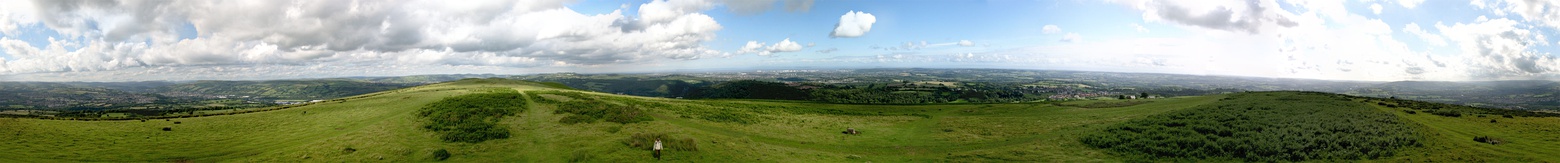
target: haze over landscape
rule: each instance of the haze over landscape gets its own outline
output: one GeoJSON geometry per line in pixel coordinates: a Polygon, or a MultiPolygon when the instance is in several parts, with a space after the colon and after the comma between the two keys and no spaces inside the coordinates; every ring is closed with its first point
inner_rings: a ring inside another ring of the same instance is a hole
{"type": "Polygon", "coordinates": [[[1560,162],[1560,38],[1560,0],[1429,1],[1425,0],[1035,0],[904,1],[858,0],[485,0],[463,1],[405,0],[0,0],[0,162],[915,162],[1560,162]]]}
{"type": "Polygon", "coordinates": [[[609,73],[714,70],[868,68],[893,67],[1040,69],[1218,75],[1371,81],[1438,80],[1442,81],[1552,79],[1560,68],[1555,56],[1560,28],[1560,2],[1511,0],[1461,1],[1391,0],[1303,1],[1172,1],[1138,0],[1082,1],[919,1],[912,3],[873,1],[580,1],[562,0],[506,1],[41,1],[8,0],[0,10],[0,81],[43,81],[240,80],[471,73],[520,74],[563,72],[609,73]]]}

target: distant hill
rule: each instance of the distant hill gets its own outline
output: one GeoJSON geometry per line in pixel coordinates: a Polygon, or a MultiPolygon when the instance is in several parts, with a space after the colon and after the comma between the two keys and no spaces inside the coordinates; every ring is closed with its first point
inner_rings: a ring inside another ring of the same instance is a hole
{"type": "Polygon", "coordinates": [[[409,84],[427,84],[444,82],[472,78],[508,77],[508,75],[482,74],[436,74],[432,75],[417,75],[405,76],[383,77],[359,77],[333,78],[334,79],[339,79],[378,83],[409,84]]]}
{"type": "Polygon", "coordinates": [[[86,86],[73,84],[32,82],[0,82],[0,110],[13,109],[54,109],[85,110],[106,108],[158,102],[165,98],[159,95],[143,93],[135,93],[100,87],[86,86]]]}
{"type": "Polygon", "coordinates": [[[1461,82],[1427,81],[1409,81],[1391,82],[1372,85],[1340,93],[1379,97],[1394,97],[1398,98],[1488,107],[1530,110],[1560,110],[1560,82],[1536,80],[1520,80],[1516,81],[1483,81],[1461,82]]]}
{"type": "Polygon", "coordinates": [[[279,80],[275,81],[201,81],[172,85],[150,89],[159,94],[171,96],[246,96],[277,99],[328,99],[375,92],[412,86],[413,84],[379,83],[371,82],[340,80],[279,80]]]}
{"type": "Polygon", "coordinates": [[[125,109],[135,107],[174,108],[190,108],[174,106],[200,106],[212,104],[203,100],[224,99],[246,100],[227,102],[232,103],[271,104],[271,100],[310,100],[338,98],[414,86],[423,83],[389,83],[334,79],[317,79],[311,80],[239,81],[143,82],[0,82],[0,110],[94,110],[125,109]]]}

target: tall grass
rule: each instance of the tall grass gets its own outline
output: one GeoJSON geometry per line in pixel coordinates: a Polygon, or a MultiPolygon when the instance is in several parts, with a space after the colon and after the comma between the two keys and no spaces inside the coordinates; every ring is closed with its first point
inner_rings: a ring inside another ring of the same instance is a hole
{"type": "Polygon", "coordinates": [[[648,150],[652,150],[654,141],[658,139],[662,140],[663,147],[667,149],[682,151],[698,151],[698,147],[694,138],[682,138],[674,137],[661,133],[635,133],[628,138],[622,141],[624,145],[626,145],[633,149],[648,150]]]}

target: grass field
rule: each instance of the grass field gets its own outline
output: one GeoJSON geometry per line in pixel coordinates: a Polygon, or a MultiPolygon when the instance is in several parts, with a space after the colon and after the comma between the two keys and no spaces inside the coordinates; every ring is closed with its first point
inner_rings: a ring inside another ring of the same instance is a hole
{"type": "MultiPolygon", "coordinates": [[[[670,143],[663,161],[692,162],[979,162],[1127,162],[1114,154],[1079,143],[1080,138],[1118,123],[1215,102],[1227,95],[1142,100],[1118,107],[1095,108],[1043,103],[916,105],[850,105],[781,101],[735,100],[685,100],[626,96],[587,92],[573,98],[554,91],[577,92],[547,85],[516,81],[480,79],[420,86],[340,101],[332,101],[287,109],[230,115],[143,121],[80,121],[0,118],[0,162],[158,162],[181,161],[206,162],[414,162],[435,161],[433,152],[443,149],[452,154],[446,162],[645,162],[654,160],[649,149],[632,147],[631,137],[655,134],[684,143],[670,143]],[[469,143],[441,141],[439,134],[421,127],[428,121],[415,115],[424,105],[459,95],[488,92],[494,88],[506,88],[554,101],[564,101],[574,98],[591,98],[616,106],[635,106],[643,109],[654,120],[632,123],[598,122],[567,124],[558,121],[573,114],[555,112],[560,106],[526,97],[527,110],[496,121],[512,133],[508,138],[469,143]],[[841,134],[847,127],[862,131],[860,135],[841,134]]],[[[1393,108],[1371,105],[1411,121],[1429,137],[1425,146],[1410,148],[1383,161],[1486,161],[1555,162],[1560,150],[1560,118],[1498,118],[1498,123],[1489,123],[1490,117],[1467,116],[1455,118],[1423,114],[1408,114],[1393,108]],[[1470,140],[1475,136],[1495,136],[1510,143],[1491,145],[1470,140]]]]}

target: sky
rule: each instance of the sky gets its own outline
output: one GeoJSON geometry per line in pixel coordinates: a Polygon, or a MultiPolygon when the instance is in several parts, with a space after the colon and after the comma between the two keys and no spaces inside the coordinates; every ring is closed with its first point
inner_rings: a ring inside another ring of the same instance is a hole
{"type": "Polygon", "coordinates": [[[561,0],[494,1],[384,0],[365,1],[259,0],[144,1],[0,0],[0,69],[0,81],[251,80],[435,74],[637,73],[788,69],[917,68],[979,68],[1102,71],[1374,81],[1432,80],[1443,81],[1523,80],[1554,80],[1560,77],[1560,17],[1560,1],[1532,0],[1433,1],[1429,0],[1190,0],[980,0],[976,1],[786,0],[636,0],[625,1],[561,0]]]}

